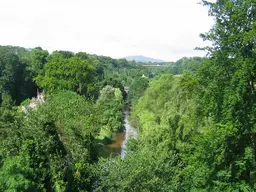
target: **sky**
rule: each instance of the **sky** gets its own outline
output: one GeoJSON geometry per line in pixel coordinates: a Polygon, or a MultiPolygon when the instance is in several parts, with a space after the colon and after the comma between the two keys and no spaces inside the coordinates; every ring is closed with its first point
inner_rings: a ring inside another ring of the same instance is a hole
{"type": "Polygon", "coordinates": [[[204,56],[206,52],[193,50],[196,47],[202,47],[210,43],[203,42],[198,34],[208,32],[213,24],[213,19],[208,16],[208,8],[197,3],[201,0],[21,0],[0,0],[0,45],[12,45],[30,48],[41,46],[44,49],[51,51],[56,50],[66,50],[74,52],[84,51],[88,53],[109,56],[115,58],[120,58],[133,55],[141,55],[163,60],[168,61],[175,61],[185,56],[189,57],[194,56],[204,56]]]}

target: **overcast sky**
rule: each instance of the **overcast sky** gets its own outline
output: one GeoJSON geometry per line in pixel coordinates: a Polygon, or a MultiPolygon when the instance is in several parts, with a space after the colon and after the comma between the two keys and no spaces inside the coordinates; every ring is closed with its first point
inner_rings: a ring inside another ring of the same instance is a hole
{"type": "Polygon", "coordinates": [[[199,34],[209,30],[213,23],[212,18],[208,17],[208,9],[197,3],[201,0],[0,0],[0,45],[15,45],[30,48],[39,46],[50,51],[57,50],[67,50],[75,52],[81,51],[118,58],[133,55],[142,55],[168,61],[174,61],[184,56],[202,56],[206,53],[199,51],[193,51],[194,48],[206,44],[200,39],[199,34]]]}

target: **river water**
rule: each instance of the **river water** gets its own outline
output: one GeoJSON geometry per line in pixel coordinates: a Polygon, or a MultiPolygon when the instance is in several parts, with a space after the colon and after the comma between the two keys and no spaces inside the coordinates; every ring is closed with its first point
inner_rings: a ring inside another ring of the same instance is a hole
{"type": "Polygon", "coordinates": [[[106,148],[110,151],[110,155],[113,156],[115,156],[120,155],[122,159],[123,158],[125,157],[127,145],[127,141],[131,138],[133,138],[137,136],[137,134],[136,130],[132,127],[131,126],[128,119],[129,113],[128,111],[125,112],[124,123],[124,132],[118,133],[115,134],[112,143],[108,145],[106,145],[106,148]]]}
{"type": "Polygon", "coordinates": [[[122,143],[121,148],[121,154],[120,152],[121,158],[124,158],[126,151],[127,146],[127,142],[130,138],[134,138],[138,135],[137,134],[136,130],[132,127],[131,127],[128,119],[129,113],[128,111],[125,112],[125,116],[124,123],[125,121],[124,127],[125,125],[124,134],[125,132],[125,137],[122,143]]]}

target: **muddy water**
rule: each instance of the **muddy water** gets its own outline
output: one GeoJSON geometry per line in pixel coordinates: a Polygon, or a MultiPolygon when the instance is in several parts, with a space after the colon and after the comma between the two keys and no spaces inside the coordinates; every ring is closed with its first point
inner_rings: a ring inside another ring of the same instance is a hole
{"type": "Polygon", "coordinates": [[[117,156],[121,154],[122,148],[122,144],[125,139],[125,133],[123,132],[119,133],[117,133],[114,135],[112,143],[105,146],[105,149],[108,154],[110,154],[110,156],[117,156]]]}
{"type": "Polygon", "coordinates": [[[129,139],[137,136],[137,133],[135,129],[131,127],[128,118],[128,111],[125,112],[124,125],[124,132],[118,133],[115,134],[113,138],[113,142],[110,144],[106,145],[106,148],[109,152],[111,156],[115,156],[119,155],[123,158],[125,156],[126,150],[126,146],[127,142],[129,139]]]}

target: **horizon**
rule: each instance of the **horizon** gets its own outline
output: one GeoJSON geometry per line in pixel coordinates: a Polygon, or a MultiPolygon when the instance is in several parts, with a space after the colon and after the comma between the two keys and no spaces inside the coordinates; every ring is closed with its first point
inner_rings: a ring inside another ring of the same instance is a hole
{"type": "MultiPolygon", "coordinates": [[[[166,63],[171,62],[175,62],[179,60],[184,58],[201,57],[206,57],[204,56],[187,56],[185,55],[175,60],[170,61],[168,60],[163,60],[158,58],[154,58],[146,55],[130,55],[122,57],[116,58],[117,57],[112,57],[108,55],[103,55],[94,53],[90,53],[82,51],[76,51],[76,52],[68,50],[61,49],[51,50],[44,49],[44,48],[40,46],[30,47],[25,47],[17,45],[0,45],[1,46],[5,46],[18,47],[28,49],[41,48],[44,50],[48,51],[50,54],[55,51],[67,51],[71,52],[75,54],[81,52],[83,52],[90,55],[94,55],[106,57],[111,57],[113,59],[126,59],[128,62],[127,57],[143,57],[148,59],[161,60],[161,62],[165,62],[166,63]]],[[[138,62],[140,61],[136,61],[134,62],[138,62]]]]}
{"type": "Polygon", "coordinates": [[[49,1],[50,0],[35,2],[32,0],[26,0],[24,3],[17,0],[5,0],[0,3],[0,20],[2,27],[0,34],[0,44],[5,45],[18,46],[27,48],[40,47],[51,52],[55,50],[64,50],[74,52],[85,52],[91,54],[107,56],[118,59],[130,56],[135,56],[140,55],[166,61],[175,61],[184,57],[205,56],[206,52],[193,49],[196,47],[203,47],[210,44],[200,39],[199,34],[207,32],[213,24],[213,19],[208,16],[208,9],[198,3],[200,0],[177,0],[170,2],[166,0],[157,1],[153,0],[148,1],[144,0],[138,1],[133,0],[120,2],[117,0],[111,0],[107,2],[102,0],[90,1],[77,0],[75,3],[69,0],[59,1],[61,0],[49,1]]]}

